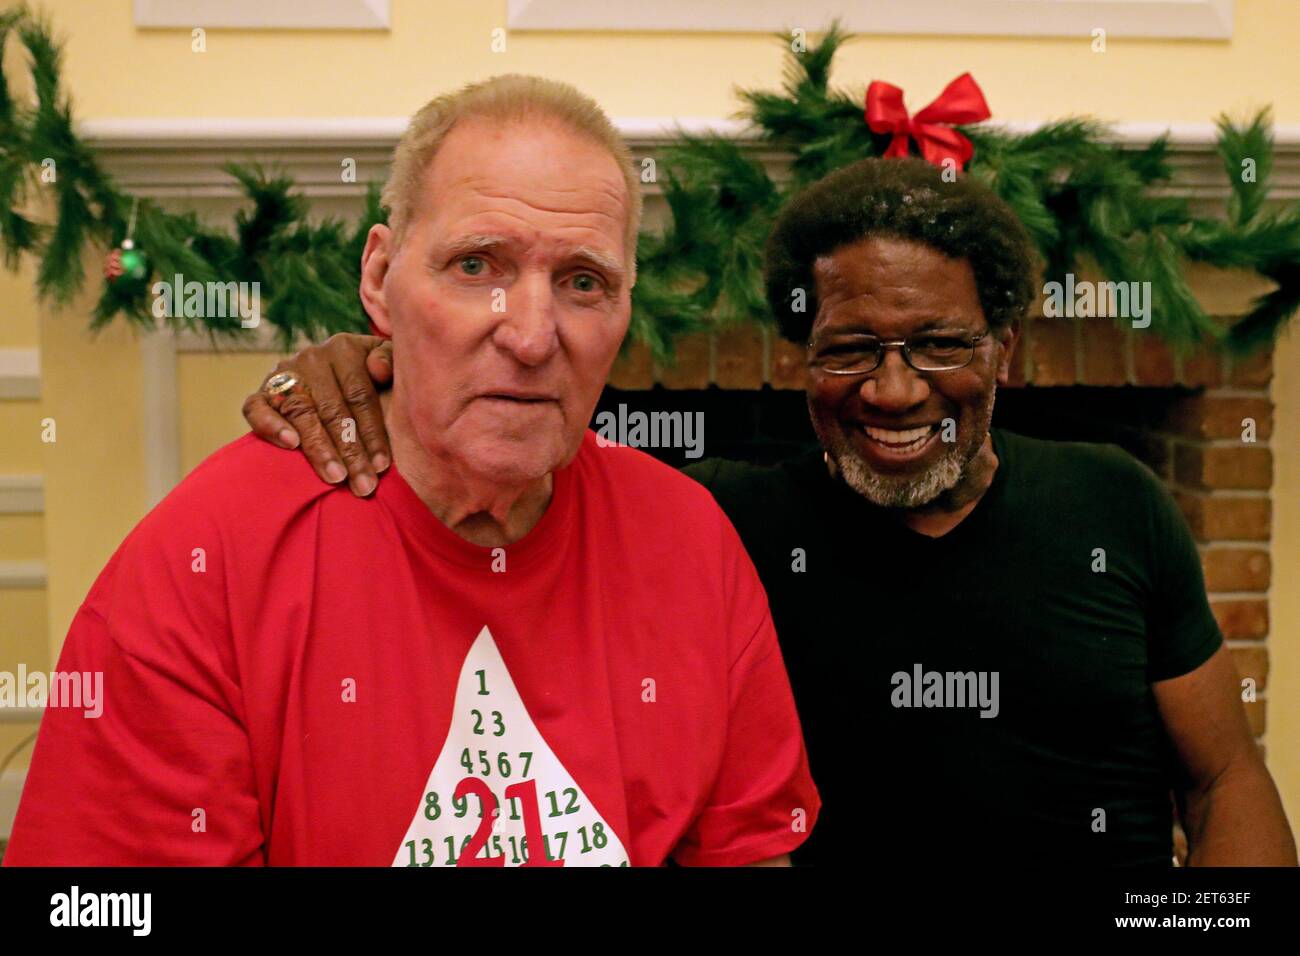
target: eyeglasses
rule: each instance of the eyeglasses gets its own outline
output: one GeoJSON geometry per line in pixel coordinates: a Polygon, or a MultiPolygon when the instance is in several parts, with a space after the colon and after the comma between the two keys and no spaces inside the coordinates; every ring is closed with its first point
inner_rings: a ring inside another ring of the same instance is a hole
{"type": "Polygon", "coordinates": [[[887,349],[896,347],[900,349],[907,364],[917,371],[928,372],[956,370],[968,366],[973,359],[976,347],[989,333],[930,331],[912,335],[904,339],[884,341],[871,336],[859,335],[827,341],[808,341],[809,366],[817,371],[837,375],[857,375],[870,373],[880,366],[887,349]]]}

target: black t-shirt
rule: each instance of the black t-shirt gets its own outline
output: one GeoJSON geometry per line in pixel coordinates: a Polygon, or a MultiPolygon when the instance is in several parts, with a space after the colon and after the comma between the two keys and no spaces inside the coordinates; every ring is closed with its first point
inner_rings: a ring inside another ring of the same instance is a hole
{"type": "Polygon", "coordinates": [[[1195,670],[1223,641],[1208,605],[1195,544],[1170,494],[1150,471],[1115,446],[1042,441],[992,429],[999,465],[992,483],[970,515],[938,539],[912,531],[828,474],[820,449],[772,468],[711,459],[685,469],[710,489],[743,538],[767,591],[807,742],[812,773],[824,799],[821,819],[794,858],[796,864],[1003,866],[1018,863],[1169,864],[1176,765],[1150,684],[1195,670]]]}

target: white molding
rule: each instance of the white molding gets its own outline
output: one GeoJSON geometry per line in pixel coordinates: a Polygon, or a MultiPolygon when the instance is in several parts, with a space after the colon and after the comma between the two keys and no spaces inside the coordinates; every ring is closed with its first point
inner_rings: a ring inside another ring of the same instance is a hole
{"type": "Polygon", "coordinates": [[[344,29],[389,30],[391,17],[390,0],[250,0],[134,0],[134,24],[140,28],[160,28],[305,29],[344,29]]]}
{"type": "Polygon", "coordinates": [[[45,561],[0,561],[0,590],[13,589],[41,589],[47,587],[47,573],[45,561]]]}
{"type": "MultiPolygon", "coordinates": [[[[1162,123],[1154,121],[1126,121],[1108,125],[1109,135],[1103,138],[1110,142],[1138,145],[1148,143],[1165,134],[1174,148],[1204,147],[1213,148],[1218,138],[1217,126],[1212,122],[1190,122],[1162,123]]],[[[1274,145],[1279,149],[1300,151],[1300,123],[1282,123],[1273,125],[1274,145]]],[[[1025,134],[1046,125],[1044,121],[1021,120],[990,124],[1012,133],[1025,134]]]]}
{"type": "MultiPolygon", "coordinates": [[[[336,199],[350,204],[364,192],[366,182],[386,180],[393,151],[407,123],[406,118],[254,119],[232,117],[218,120],[172,119],[124,119],[85,121],[79,129],[121,187],[139,196],[205,202],[215,212],[213,201],[242,197],[238,184],[220,168],[226,162],[255,160],[291,175],[302,194],[311,199],[336,199]],[[356,161],[356,182],[343,182],[340,174],[343,158],[356,161]]],[[[1148,121],[1112,124],[1108,138],[1113,142],[1138,145],[1167,133],[1176,177],[1170,192],[1210,203],[1224,201],[1229,189],[1214,149],[1215,127],[1210,123],[1164,123],[1148,121]]],[[[694,134],[713,133],[734,139],[777,178],[784,178],[790,154],[758,137],[756,130],[740,121],[708,117],[629,117],[614,120],[638,160],[654,155],[682,131],[694,134]]],[[[1274,199],[1300,200],[1300,123],[1275,125],[1274,199]]],[[[1037,120],[993,123],[1011,132],[1023,132],[1043,125],[1037,120]]],[[[652,183],[645,188],[649,200],[657,196],[660,188],[652,183]]]]}
{"type": "MultiPolygon", "coordinates": [[[[409,123],[408,117],[261,118],[257,117],[194,118],[190,117],[94,118],[77,123],[78,134],[96,148],[111,149],[168,146],[192,149],[211,145],[233,148],[241,147],[298,146],[311,149],[329,145],[394,147],[409,123]]],[[[671,141],[679,131],[694,135],[711,133],[742,141],[759,139],[759,131],[740,119],[694,116],[690,117],[615,117],[612,122],[631,145],[671,141]]],[[[1109,124],[1112,141],[1146,142],[1165,132],[1175,145],[1213,145],[1217,128],[1210,122],[1125,121],[1109,124]]],[[[1280,146],[1300,146],[1300,122],[1274,125],[1275,142],[1280,146]]],[[[1031,131],[1044,125],[1045,120],[1027,119],[995,122],[989,125],[1020,133],[1031,131]]]]}
{"type": "Polygon", "coordinates": [[[42,475],[0,475],[0,514],[40,514],[44,512],[44,480],[42,475]]]}
{"type": "Polygon", "coordinates": [[[837,17],[847,32],[865,35],[926,35],[1069,36],[1089,39],[1093,28],[1105,28],[1108,37],[1228,40],[1233,36],[1233,0],[922,0],[846,4],[841,0],[746,0],[742,3],[702,3],[698,0],[656,0],[652,3],[611,3],[607,0],[507,0],[507,27],[517,31],[635,31],[786,32],[799,27],[811,33],[821,32],[837,17]]]}
{"type": "Polygon", "coordinates": [[[38,348],[0,348],[0,399],[40,399],[40,356],[38,348]]]}
{"type": "Polygon", "coordinates": [[[142,364],[142,420],[145,466],[145,508],[152,509],[181,480],[180,449],[180,418],[177,364],[176,336],[172,330],[165,328],[148,332],[140,337],[142,364]]]}
{"type": "Polygon", "coordinates": [[[409,117],[349,117],[327,118],[296,117],[274,118],[240,117],[148,117],[144,118],[105,118],[80,121],[77,125],[79,135],[95,145],[128,142],[140,147],[180,141],[192,146],[208,143],[241,143],[264,145],[277,143],[318,145],[323,142],[351,143],[370,141],[394,145],[409,123],[409,117]]]}
{"type": "Polygon", "coordinates": [[[298,338],[288,350],[281,345],[275,328],[268,323],[261,323],[256,329],[238,332],[237,337],[221,337],[214,342],[211,335],[194,330],[179,329],[175,336],[175,349],[177,354],[209,354],[215,352],[250,352],[289,355],[308,345],[315,344],[305,337],[298,338]]]}

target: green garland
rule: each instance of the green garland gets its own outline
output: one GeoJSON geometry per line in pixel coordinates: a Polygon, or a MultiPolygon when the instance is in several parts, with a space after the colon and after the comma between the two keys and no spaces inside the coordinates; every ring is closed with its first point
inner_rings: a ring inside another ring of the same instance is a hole
{"type": "MultiPolygon", "coordinates": [[[[984,181],[1009,203],[1030,232],[1044,261],[1046,281],[1059,281],[1090,259],[1112,280],[1152,282],[1152,332],[1178,347],[1203,342],[1243,354],[1268,345],[1300,305],[1300,205],[1264,212],[1273,148],[1267,109],[1242,126],[1220,117],[1217,148],[1232,192],[1225,221],[1192,216],[1185,200],[1153,194],[1172,179],[1165,137],[1137,150],[1111,144],[1104,125],[1079,118],[1051,123],[1022,136],[985,125],[960,127],[976,148],[966,173],[984,181]],[[1187,285],[1184,266],[1191,261],[1255,271],[1278,284],[1227,330],[1205,314],[1187,285]],[[1254,160],[1254,182],[1243,181],[1245,159],[1254,160]]],[[[769,321],[761,280],[761,249],[775,216],[788,196],[833,170],[866,156],[883,156],[891,137],[873,133],[863,119],[863,93],[833,90],[829,81],[832,59],[846,37],[833,27],[818,46],[790,55],[782,92],[740,91],[746,107],[740,115],[758,129],[764,139],[794,155],[790,181],[774,184],[757,161],[727,139],[686,137],[668,151],[661,165],[669,170],[663,188],[673,216],[663,236],[644,236],[634,315],[638,336],[655,344],[657,330],[700,329],[718,323],[769,321]]]]}
{"type": "MultiPolygon", "coordinates": [[[[61,50],[47,21],[19,7],[0,14],[0,236],[6,265],[13,270],[24,252],[41,258],[36,280],[39,296],[65,305],[83,287],[84,269],[80,253],[88,242],[111,250],[124,240],[134,199],[116,188],[90,149],[75,135],[70,108],[59,87],[61,50]],[[14,101],[2,74],[4,42],[14,30],[30,55],[36,106],[26,107],[14,101]],[[57,217],[51,226],[24,216],[29,199],[50,189],[57,217]],[[54,181],[42,181],[43,160],[54,159],[54,181]]],[[[133,241],[147,256],[154,276],[184,275],[187,281],[261,282],[263,312],[284,346],[300,335],[316,340],[338,331],[367,331],[367,318],[357,295],[361,254],[370,225],[384,221],[377,183],[367,184],[363,216],[352,226],[331,218],[315,224],[308,220],[306,199],[293,193],[293,182],[285,176],[270,177],[261,167],[230,164],[223,168],[238,181],[252,208],[236,214],[233,233],[203,225],[194,213],[176,214],[145,198],[137,201],[133,241]]],[[[91,321],[92,329],[99,329],[120,315],[141,326],[154,327],[148,277],[137,280],[105,281],[91,321]]],[[[194,317],[181,314],[168,318],[173,325],[209,332],[214,338],[244,335],[239,315],[194,317]]]]}
{"type": "MultiPolygon", "coordinates": [[[[1165,138],[1138,149],[1110,144],[1105,126],[1079,118],[1052,123],[1021,136],[985,124],[960,128],[976,146],[967,173],[987,183],[1014,208],[1038,246],[1050,282],[1092,260],[1111,280],[1152,282],[1153,332],[1176,346],[1207,342],[1241,354],[1269,344],[1300,306],[1300,206],[1265,210],[1273,147],[1267,110],[1242,125],[1220,118],[1217,148],[1232,192],[1225,220],[1195,217],[1183,199],[1155,195],[1172,177],[1165,138]],[[1254,271],[1277,284],[1227,330],[1204,313],[1186,284],[1185,267],[1190,261],[1254,271]],[[1254,182],[1241,176],[1244,160],[1254,160],[1254,182]]],[[[775,216],[789,195],[837,167],[885,152],[890,137],[873,133],[863,119],[863,95],[830,87],[831,64],[846,36],[834,25],[819,45],[790,55],[781,92],[741,91],[744,117],[770,142],[793,155],[792,177],[777,183],[743,147],[728,138],[683,136],[658,159],[670,215],[664,233],[642,235],[629,341],[646,343],[660,360],[670,357],[676,335],[734,324],[771,322],[761,279],[763,245],[775,216]]],[[[36,286],[41,297],[65,304],[83,285],[82,250],[87,243],[113,249],[124,240],[133,198],[117,189],[90,149],[75,134],[68,101],[59,90],[61,50],[46,20],[18,7],[0,14],[0,238],[7,267],[16,268],[23,253],[40,257],[36,286]],[[4,41],[14,31],[29,54],[37,103],[27,107],[14,100],[2,75],[4,41]],[[56,216],[52,226],[26,217],[29,200],[50,189],[56,216]],[[45,159],[54,159],[57,177],[47,184],[40,178],[45,159]]],[[[188,280],[261,282],[266,317],[284,343],[368,327],[357,293],[360,253],[370,226],[385,219],[377,184],[368,184],[364,210],[357,223],[308,222],[306,202],[289,178],[234,164],[226,167],[252,204],[236,216],[233,233],[203,225],[194,214],[172,214],[148,199],[136,202],[135,240],[157,275],[184,274],[188,280]]],[[[147,278],[105,282],[91,325],[100,328],[118,316],[153,327],[147,278]]],[[[242,335],[238,316],[195,319],[181,315],[167,321],[220,336],[242,335]]]]}

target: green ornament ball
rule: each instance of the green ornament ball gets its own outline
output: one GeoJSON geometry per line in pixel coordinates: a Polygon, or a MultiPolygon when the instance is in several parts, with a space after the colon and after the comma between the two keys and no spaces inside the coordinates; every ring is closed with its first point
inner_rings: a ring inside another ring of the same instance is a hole
{"type": "Polygon", "coordinates": [[[149,268],[147,258],[142,251],[134,249],[125,249],[121,255],[120,262],[124,278],[136,281],[143,279],[148,275],[149,268]]]}

